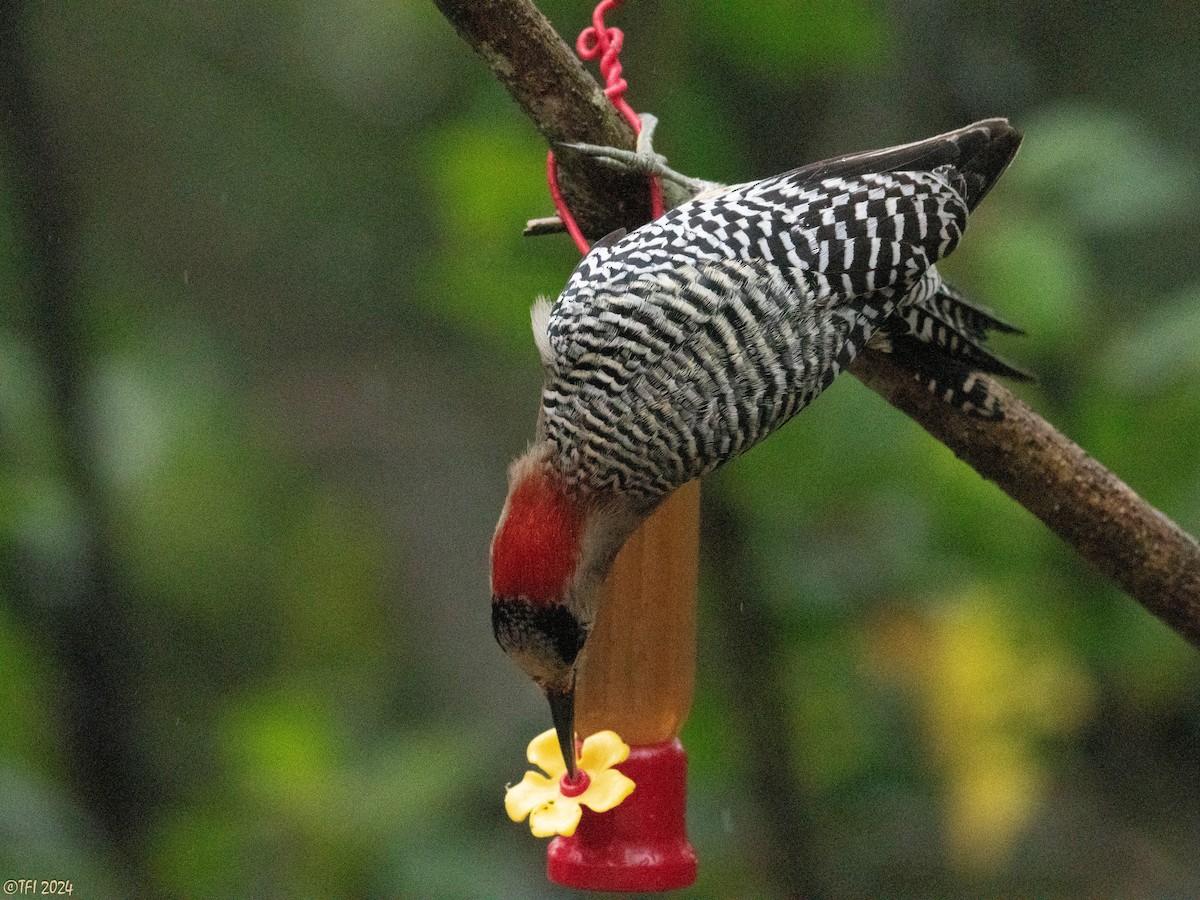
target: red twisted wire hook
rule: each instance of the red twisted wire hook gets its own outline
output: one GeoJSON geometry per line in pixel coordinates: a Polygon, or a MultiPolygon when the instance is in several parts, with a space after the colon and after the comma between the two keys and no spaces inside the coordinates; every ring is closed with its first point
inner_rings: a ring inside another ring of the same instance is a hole
{"type": "Polygon", "coordinates": [[[611,9],[621,5],[622,0],[601,0],[593,13],[592,24],[581,32],[576,43],[577,54],[584,60],[590,61],[600,58],[599,68],[606,84],[605,93],[616,109],[624,115],[636,132],[640,132],[641,126],[640,118],[624,99],[623,94],[629,85],[622,75],[622,67],[619,56],[623,46],[624,32],[616,27],[607,27],[604,21],[605,14],[611,9]]]}
{"type": "MultiPolygon", "coordinates": [[[[623,76],[619,55],[623,46],[624,35],[623,30],[605,25],[604,16],[609,10],[620,6],[623,0],[600,0],[593,13],[592,24],[581,32],[576,43],[577,52],[582,59],[590,61],[600,57],[599,67],[606,84],[604,91],[612,104],[628,121],[636,134],[641,132],[642,124],[639,117],[622,96],[629,85],[623,76]]],[[[547,178],[551,195],[557,211],[567,230],[581,252],[586,255],[590,247],[564,200],[558,182],[555,157],[552,151],[547,156],[547,178]]],[[[657,218],[664,213],[661,186],[656,177],[650,177],[652,218],[657,218]]]]}

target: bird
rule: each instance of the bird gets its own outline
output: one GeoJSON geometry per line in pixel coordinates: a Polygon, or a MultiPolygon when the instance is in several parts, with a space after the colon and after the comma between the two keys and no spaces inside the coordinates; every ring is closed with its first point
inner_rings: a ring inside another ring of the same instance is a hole
{"type": "Polygon", "coordinates": [[[492,626],[497,643],[545,693],[570,779],[575,777],[574,697],[577,667],[595,618],[604,580],[625,540],[673,490],[716,469],[766,438],[814,399],[867,347],[889,353],[932,392],[966,415],[996,419],[1004,414],[980,373],[1029,378],[985,346],[989,331],[1020,332],[944,282],[935,264],[956,249],[971,214],[1013,160],[1022,138],[1006,119],[990,119],[914,143],[837,157],[732,187],[687,178],[669,170],[658,155],[575,145],[604,163],[662,174],[694,196],[637,230],[613,232],[590,248],[553,304],[540,297],[530,313],[544,381],[534,440],[508,469],[508,493],[491,543],[492,626]]]}

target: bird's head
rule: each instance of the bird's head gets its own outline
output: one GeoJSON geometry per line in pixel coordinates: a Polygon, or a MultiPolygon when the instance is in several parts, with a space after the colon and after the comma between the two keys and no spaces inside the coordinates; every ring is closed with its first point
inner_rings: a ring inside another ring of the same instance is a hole
{"type": "Polygon", "coordinates": [[[548,442],[540,442],[512,464],[509,475],[509,494],[494,536],[491,552],[492,621],[496,639],[505,652],[541,687],[548,700],[569,773],[574,776],[574,699],[576,664],[592,626],[602,583],[621,545],[636,526],[640,518],[619,502],[570,490],[553,464],[553,448],[548,442]]]}

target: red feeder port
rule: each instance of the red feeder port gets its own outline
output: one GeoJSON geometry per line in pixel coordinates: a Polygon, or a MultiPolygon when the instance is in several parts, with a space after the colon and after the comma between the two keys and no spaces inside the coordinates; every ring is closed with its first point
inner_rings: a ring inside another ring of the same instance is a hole
{"type": "Polygon", "coordinates": [[[665,891],[690,886],[696,879],[698,861],[686,833],[686,754],[680,741],[676,738],[659,744],[632,747],[628,760],[616,767],[635,782],[636,788],[618,807],[601,814],[585,808],[574,836],[555,838],[548,847],[547,877],[563,886],[583,890],[633,892],[665,891]]]}

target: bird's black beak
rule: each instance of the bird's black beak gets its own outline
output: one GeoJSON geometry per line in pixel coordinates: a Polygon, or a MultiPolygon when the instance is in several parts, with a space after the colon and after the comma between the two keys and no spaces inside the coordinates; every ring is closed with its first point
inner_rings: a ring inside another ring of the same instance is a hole
{"type": "Polygon", "coordinates": [[[550,705],[552,717],[566,766],[568,779],[573,781],[576,775],[575,752],[574,710],[574,678],[564,689],[556,688],[547,688],[545,692],[550,705]]]}

